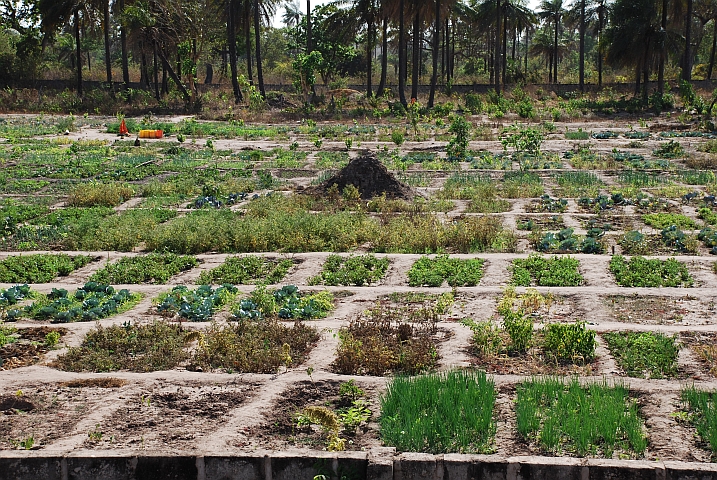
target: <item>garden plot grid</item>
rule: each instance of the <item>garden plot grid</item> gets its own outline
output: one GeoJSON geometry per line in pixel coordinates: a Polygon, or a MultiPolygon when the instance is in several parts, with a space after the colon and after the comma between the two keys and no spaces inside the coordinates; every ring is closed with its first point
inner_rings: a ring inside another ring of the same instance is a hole
{"type": "Polygon", "coordinates": [[[116,139],[114,119],[91,119],[69,136],[25,137],[22,130],[40,119],[15,117],[0,148],[4,166],[0,186],[5,224],[0,256],[0,359],[0,449],[56,452],[212,452],[370,450],[389,445],[401,451],[446,452],[711,462],[717,452],[710,443],[717,385],[717,284],[714,155],[704,151],[710,138],[651,134],[637,145],[625,136],[632,129],[612,122],[580,123],[584,131],[618,133],[575,141],[560,133],[579,126],[560,123],[544,134],[542,149],[550,159],[530,162],[501,157],[500,128],[482,127],[483,140],[470,143],[472,157],[461,163],[446,158],[441,128],[424,126],[399,147],[387,140],[395,125],[369,125],[360,129],[334,124],[247,126],[212,131],[213,123],[181,144],[175,137],[134,147],[132,141],[116,139]],[[386,198],[362,199],[351,188],[314,198],[301,192],[327,178],[367,150],[420,195],[410,202],[386,198]],[[450,419],[451,425],[424,424],[420,418],[441,418],[441,402],[463,402],[483,408],[450,419]],[[664,159],[667,142],[678,142],[685,152],[664,159]],[[459,384],[455,398],[433,401],[450,389],[459,384]],[[413,404],[397,404],[392,394],[414,399],[413,404]]]}

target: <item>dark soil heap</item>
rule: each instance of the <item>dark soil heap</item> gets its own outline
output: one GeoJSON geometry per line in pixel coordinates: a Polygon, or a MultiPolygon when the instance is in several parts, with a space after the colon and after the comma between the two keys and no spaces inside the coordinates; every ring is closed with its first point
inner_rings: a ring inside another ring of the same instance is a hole
{"type": "Polygon", "coordinates": [[[358,190],[362,199],[367,200],[385,194],[387,198],[410,200],[414,198],[415,194],[409,186],[397,180],[377,158],[371,152],[364,152],[361,156],[352,159],[346,167],[317,187],[306,190],[310,194],[323,194],[335,184],[341,192],[347,185],[354,185],[358,190]]]}

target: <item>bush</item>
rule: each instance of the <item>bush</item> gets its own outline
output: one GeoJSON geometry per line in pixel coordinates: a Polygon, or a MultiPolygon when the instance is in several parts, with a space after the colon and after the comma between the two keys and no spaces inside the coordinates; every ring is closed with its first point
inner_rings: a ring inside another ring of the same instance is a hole
{"type": "Polygon", "coordinates": [[[202,336],[202,341],[191,362],[191,368],[201,367],[206,370],[213,369],[221,369],[231,373],[276,373],[281,366],[296,366],[301,364],[309,353],[313,345],[319,340],[320,336],[316,329],[298,322],[291,327],[286,326],[275,318],[257,322],[247,319],[239,319],[236,324],[222,325],[213,323],[202,336]]]}
{"type": "Polygon", "coordinates": [[[595,356],[596,341],[595,340],[596,333],[592,330],[587,330],[585,321],[570,324],[554,323],[548,324],[544,330],[544,341],[543,348],[546,353],[557,360],[565,361],[569,361],[573,363],[587,363],[592,361],[595,356]]]}

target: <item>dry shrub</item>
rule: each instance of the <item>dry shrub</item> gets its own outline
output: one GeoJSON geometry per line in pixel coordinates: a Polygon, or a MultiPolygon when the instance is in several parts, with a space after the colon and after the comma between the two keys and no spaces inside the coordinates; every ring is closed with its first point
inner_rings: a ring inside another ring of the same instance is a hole
{"type": "Polygon", "coordinates": [[[92,182],[77,186],[70,194],[67,201],[67,206],[81,207],[104,206],[111,207],[116,206],[130,199],[134,193],[133,189],[129,186],[111,183],[98,183],[92,182]]]}
{"type": "Polygon", "coordinates": [[[119,388],[128,384],[127,380],[111,377],[104,377],[102,378],[96,378],[80,379],[62,382],[59,385],[63,387],[74,388],[119,388]]]}
{"type": "Polygon", "coordinates": [[[692,154],[694,155],[689,155],[687,159],[685,160],[686,166],[692,169],[703,170],[712,170],[717,169],[717,155],[713,154],[692,154]]]}
{"type": "Polygon", "coordinates": [[[297,322],[291,328],[274,319],[268,319],[263,321],[241,320],[235,324],[221,325],[214,322],[203,336],[192,363],[195,368],[200,367],[204,369],[224,369],[239,373],[249,372],[256,373],[276,373],[282,365],[296,365],[301,364],[319,338],[319,334],[316,328],[297,322]]]}
{"type": "Polygon", "coordinates": [[[342,374],[379,376],[392,373],[416,374],[434,367],[438,358],[436,332],[439,318],[435,308],[410,306],[406,307],[394,307],[380,302],[377,307],[351,320],[348,326],[339,331],[340,344],[337,350],[337,357],[333,365],[335,371],[342,374]]]}

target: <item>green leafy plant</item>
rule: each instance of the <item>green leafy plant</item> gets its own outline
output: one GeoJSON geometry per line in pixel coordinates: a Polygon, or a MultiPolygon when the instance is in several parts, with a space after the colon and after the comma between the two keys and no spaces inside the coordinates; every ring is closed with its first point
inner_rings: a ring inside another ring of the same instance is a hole
{"type": "Polygon", "coordinates": [[[88,281],[84,286],[78,289],[71,295],[64,289],[53,288],[50,294],[42,296],[24,309],[22,314],[38,320],[51,320],[52,322],[63,323],[79,321],[94,321],[124,312],[135,306],[141,300],[141,295],[130,293],[127,289],[115,290],[112,286],[91,281],[88,281]]]}
{"type": "Polygon", "coordinates": [[[15,256],[10,256],[4,260],[0,261],[0,282],[7,283],[46,283],[51,281],[58,276],[67,276],[73,271],[86,265],[91,262],[94,258],[85,255],[71,256],[64,254],[35,254],[37,255],[15,256]]]}
{"type": "Polygon", "coordinates": [[[195,322],[207,321],[211,319],[217,309],[230,302],[236,295],[238,291],[232,284],[226,284],[219,287],[215,290],[211,286],[203,285],[194,290],[190,290],[186,286],[182,285],[174,287],[171,292],[161,295],[158,300],[157,311],[166,316],[172,317],[176,315],[187,320],[195,322]]]}
{"type": "Polygon", "coordinates": [[[440,255],[432,259],[428,257],[423,257],[414,263],[407,274],[410,286],[425,286],[438,287],[442,285],[445,280],[451,286],[473,286],[477,285],[483,274],[484,259],[463,259],[451,258],[447,255],[440,255]]]}
{"type": "Polygon", "coordinates": [[[625,287],[689,287],[693,286],[694,281],[684,264],[672,258],[667,260],[649,259],[639,256],[631,257],[628,262],[622,255],[616,255],[611,258],[609,268],[614,275],[618,284],[625,287]]]}
{"type": "Polygon", "coordinates": [[[533,254],[525,259],[515,259],[512,263],[512,276],[511,284],[518,286],[531,286],[533,283],[538,286],[580,286],[584,281],[578,270],[579,265],[579,261],[571,257],[559,257],[555,256],[548,258],[537,254],[533,254]]]}
{"type": "Polygon", "coordinates": [[[628,376],[644,378],[654,378],[675,377],[678,372],[678,366],[677,359],[680,347],[675,338],[654,332],[611,332],[602,335],[618,364],[628,376]]]}
{"type": "Polygon", "coordinates": [[[471,125],[463,116],[458,115],[454,117],[448,132],[455,136],[449,141],[447,148],[447,153],[449,160],[458,161],[463,161],[466,159],[471,125]]]}
{"type": "Polygon", "coordinates": [[[569,361],[573,363],[586,363],[590,362],[594,359],[595,355],[596,342],[595,338],[596,334],[594,330],[588,330],[584,321],[566,324],[560,323],[550,323],[544,329],[544,339],[543,348],[546,353],[558,361],[569,361]]]}
{"type": "Polygon", "coordinates": [[[308,280],[310,285],[322,284],[327,285],[353,285],[360,286],[377,282],[381,280],[387,271],[390,261],[387,257],[379,258],[370,254],[358,256],[352,255],[347,257],[343,257],[339,255],[330,255],[326,260],[320,274],[308,280]]]}
{"type": "Polygon", "coordinates": [[[696,388],[695,385],[682,389],[681,397],[687,417],[687,421],[695,426],[698,435],[709,447],[713,455],[717,454],[717,394],[713,391],[707,391],[696,388]]]}
{"type": "Polygon", "coordinates": [[[181,272],[186,271],[198,265],[197,259],[190,256],[181,256],[171,253],[151,253],[146,255],[133,257],[124,257],[115,262],[107,265],[92,275],[89,280],[100,283],[129,284],[136,284],[149,283],[164,284],[173,276],[181,272]]]}
{"type": "Polygon", "coordinates": [[[274,259],[252,255],[241,257],[230,257],[220,266],[208,271],[204,271],[200,274],[198,282],[202,284],[218,284],[229,283],[234,285],[259,283],[274,284],[279,282],[283,279],[294,264],[291,259],[274,259]]]}

